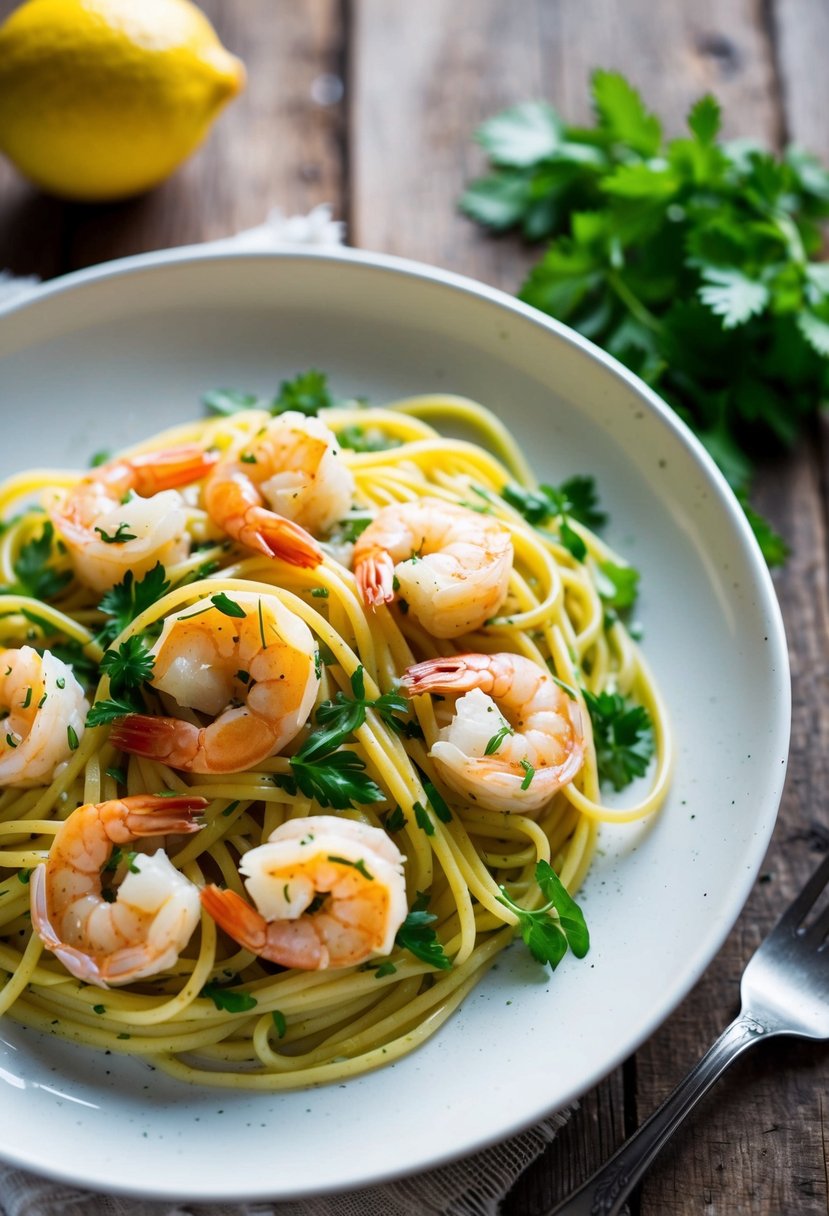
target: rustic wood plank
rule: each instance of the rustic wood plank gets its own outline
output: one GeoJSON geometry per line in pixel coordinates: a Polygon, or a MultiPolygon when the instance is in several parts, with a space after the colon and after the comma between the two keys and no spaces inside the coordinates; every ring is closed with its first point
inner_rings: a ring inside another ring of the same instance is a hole
{"type": "Polygon", "coordinates": [[[532,258],[514,241],[488,238],[457,212],[456,204],[465,184],[483,170],[484,156],[471,137],[481,121],[502,107],[541,93],[545,71],[540,32],[544,3],[534,0],[517,7],[490,0],[421,0],[415,5],[402,0],[353,0],[349,58],[353,77],[350,104],[351,237],[355,245],[433,263],[478,277],[509,290],[515,290],[532,258]],[[405,54],[390,53],[390,48],[405,48],[405,54]]]}
{"type": "Polygon", "coordinates": [[[176,174],[156,190],[140,198],[116,205],[71,208],[67,257],[71,268],[147,250],[213,239],[262,223],[271,208],[278,207],[289,215],[328,201],[342,215],[344,188],[341,7],[338,0],[203,0],[201,5],[215,25],[222,42],[246,63],[248,87],[220,116],[204,144],[176,174]]]}

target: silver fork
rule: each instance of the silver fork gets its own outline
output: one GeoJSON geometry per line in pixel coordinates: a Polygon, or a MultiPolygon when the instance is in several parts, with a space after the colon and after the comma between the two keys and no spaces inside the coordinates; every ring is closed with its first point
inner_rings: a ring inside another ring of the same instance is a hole
{"type": "Polygon", "coordinates": [[[741,981],[741,1011],[669,1097],[586,1183],[565,1201],[547,1212],[546,1216],[614,1216],[679,1125],[731,1063],[749,1047],[772,1036],[787,1035],[816,1040],[829,1039],[829,906],[804,927],[806,918],[829,881],[829,859],[828,855],[748,962],[741,981]]]}

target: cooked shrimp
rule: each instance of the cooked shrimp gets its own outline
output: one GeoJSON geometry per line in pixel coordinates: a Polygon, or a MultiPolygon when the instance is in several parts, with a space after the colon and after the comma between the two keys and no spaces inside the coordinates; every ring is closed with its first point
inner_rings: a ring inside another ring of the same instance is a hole
{"type": "Polygon", "coordinates": [[[173,966],[191,937],[199,918],[198,889],[172,865],[162,849],[151,855],[129,854],[128,869],[113,898],[105,899],[101,878],[111,860],[114,845],[126,845],[141,837],[198,831],[192,816],[207,804],[203,797],[140,795],[79,807],[66,820],[55,837],[47,861],[36,867],[30,878],[32,924],[43,941],[71,974],[87,983],[103,987],[124,984],[156,974],[173,966]]]}
{"type": "Polygon", "coordinates": [[[168,566],[188,555],[187,515],[181,496],[173,489],[202,479],[215,462],[216,457],[194,444],[180,447],[120,458],[94,469],[49,509],[52,520],[67,545],[77,579],[95,591],[105,591],[124,578],[128,570],[138,579],[158,562],[168,566]]]}
{"type": "Polygon", "coordinates": [[[543,668],[527,658],[509,653],[469,654],[428,660],[409,667],[401,683],[411,693],[463,693],[454,705],[454,717],[429,752],[448,785],[477,805],[491,810],[524,812],[538,809],[575,776],[583,762],[583,728],[580,708],[543,668]]]}
{"type": "Polygon", "coordinates": [[[272,833],[267,843],[245,853],[239,866],[247,889],[256,904],[256,910],[234,892],[211,885],[201,890],[202,903],[221,927],[239,944],[261,957],[286,967],[311,970],[352,966],[392,950],[396,933],[408,913],[402,854],[382,829],[351,820],[322,815],[286,822],[272,833]]]}
{"type": "Polygon", "coordinates": [[[71,667],[47,651],[41,655],[28,645],[16,649],[0,649],[0,705],[5,716],[0,726],[0,786],[28,787],[49,784],[58,765],[67,760],[82,738],[89,705],[71,667]]]}
{"type": "Polygon", "coordinates": [[[272,419],[237,457],[221,461],[208,479],[205,488],[205,506],[213,521],[234,539],[269,556],[277,556],[294,565],[312,568],[322,560],[322,551],[310,533],[324,533],[349,510],[354,488],[353,476],[344,463],[334,433],[318,419],[291,410],[272,419]]]}
{"type": "Polygon", "coordinates": [[[118,748],[164,762],[174,768],[197,772],[241,772],[277,753],[295,737],[308,719],[318,688],[315,664],[317,651],[312,634],[305,623],[273,596],[244,592],[225,597],[224,610],[216,605],[213,598],[202,599],[167,621],[151,653],[154,658],[152,686],[173,698],[179,705],[209,715],[214,720],[202,727],[178,718],[131,714],[116,722],[109,739],[118,748]]]}
{"type": "Polygon", "coordinates": [[[508,529],[496,519],[453,504],[433,499],[385,506],[356,542],[353,556],[356,579],[364,602],[373,607],[392,600],[396,588],[414,616],[434,638],[456,637],[477,628],[496,613],[506,598],[514,551],[508,529]]]}

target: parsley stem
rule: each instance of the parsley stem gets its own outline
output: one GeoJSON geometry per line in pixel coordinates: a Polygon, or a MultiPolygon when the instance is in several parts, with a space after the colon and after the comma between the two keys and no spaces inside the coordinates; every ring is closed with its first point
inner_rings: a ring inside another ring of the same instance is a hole
{"type": "Polygon", "coordinates": [[[661,333],[662,329],[661,323],[647,308],[631,290],[620,275],[614,270],[609,270],[606,275],[606,281],[634,317],[643,325],[655,333],[661,333]]]}

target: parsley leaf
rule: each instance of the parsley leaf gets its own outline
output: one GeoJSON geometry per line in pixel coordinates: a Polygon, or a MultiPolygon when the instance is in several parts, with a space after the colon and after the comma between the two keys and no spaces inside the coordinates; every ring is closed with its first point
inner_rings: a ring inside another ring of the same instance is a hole
{"type": "Polygon", "coordinates": [[[337,440],[342,447],[358,453],[375,452],[387,450],[400,446],[400,442],[396,439],[386,435],[378,428],[366,428],[352,424],[340,429],[336,435],[337,440]]]}
{"type": "Polygon", "coordinates": [[[110,724],[117,719],[138,712],[143,712],[143,706],[132,696],[128,694],[120,699],[111,698],[98,701],[91,706],[87,714],[86,725],[91,727],[110,724]]]}
{"type": "Polygon", "coordinates": [[[600,598],[605,606],[620,612],[626,611],[632,608],[637,599],[640,576],[638,570],[631,566],[621,565],[606,560],[599,563],[602,580],[599,585],[600,598]]]}
{"type": "Polygon", "coordinates": [[[594,479],[588,476],[579,475],[566,480],[558,487],[542,484],[535,490],[530,490],[513,483],[504,487],[501,494],[504,500],[521,514],[531,525],[539,527],[552,521],[557,521],[559,540],[576,560],[583,561],[587,555],[587,545],[569,523],[571,518],[595,531],[604,525],[607,517],[599,508],[594,479]]]}
{"type": "Polygon", "coordinates": [[[164,596],[170,588],[163,565],[157,563],[142,579],[136,581],[132,571],[128,571],[122,581],[111,588],[103,597],[99,605],[99,610],[106,616],[110,618],[97,638],[105,646],[115,639],[134,619],[164,596]]]}
{"type": "Polygon", "coordinates": [[[360,756],[348,749],[334,751],[327,754],[321,754],[316,750],[312,759],[307,758],[302,748],[290,760],[291,772],[297,786],[305,796],[314,800],[323,808],[330,807],[341,810],[350,808],[356,804],[367,804],[384,801],[386,796],[380,787],[364,772],[366,765],[360,756]]]}
{"type": "Polygon", "coordinates": [[[502,885],[499,900],[517,916],[521,936],[536,961],[549,965],[554,970],[569,948],[577,958],[583,958],[589,950],[589,934],[583,914],[547,861],[538,861],[535,871],[535,880],[547,902],[541,909],[528,910],[515,903],[502,885]]]}
{"type": "Polygon", "coordinates": [[[591,718],[600,780],[611,784],[616,791],[623,789],[636,778],[644,775],[654,752],[653,728],[650,716],[644,707],[633,703],[621,695],[604,692],[597,695],[584,690],[584,698],[591,718]]]}
{"type": "Polygon", "coordinates": [[[297,375],[294,379],[282,381],[277,395],[269,398],[258,394],[225,388],[212,390],[203,395],[202,402],[209,412],[228,416],[244,410],[265,409],[275,415],[291,410],[300,412],[308,416],[315,415],[322,409],[329,408],[334,404],[327,385],[327,375],[313,369],[297,375]]]}
{"type": "Polygon", "coordinates": [[[247,615],[244,608],[223,592],[220,592],[211,596],[211,602],[220,612],[229,617],[233,618],[244,619],[247,615]]]}
{"type": "Polygon", "coordinates": [[[452,961],[446,954],[434,930],[429,927],[437,918],[434,914],[427,911],[421,899],[418,899],[396,934],[395,942],[398,947],[407,950],[417,958],[440,970],[452,969],[452,961]]]}
{"type": "Polygon", "coordinates": [[[47,521],[38,537],[24,543],[12,565],[17,585],[3,588],[0,592],[21,594],[37,599],[48,601],[58,596],[71,580],[72,570],[56,568],[54,562],[59,543],[55,539],[53,524],[47,521]]]}
{"type": "Polygon", "coordinates": [[[270,404],[271,412],[275,414],[290,410],[300,412],[306,415],[315,415],[322,409],[333,407],[333,401],[328,388],[327,375],[312,369],[306,372],[298,374],[293,380],[282,381],[277,397],[270,404]]]}
{"type": "Polygon", "coordinates": [[[100,665],[100,670],[109,676],[111,690],[114,696],[119,696],[128,690],[140,688],[143,683],[151,677],[155,659],[141,636],[133,636],[121,643],[117,650],[111,649],[104,653],[100,665]]]}
{"type": "Polygon", "coordinates": [[[312,757],[318,751],[325,751],[345,741],[366,721],[366,709],[374,709],[386,725],[399,734],[405,734],[407,725],[396,715],[408,713],[409,703],[406,697],[397,692],[388,692],[373,700],[365,698],[363,667],[359,666],[351,677],[353,698],[349,698],[339,689],[333,699],[322,702],[316,712],[316,721],[325,730],[315,731],[305,746],[312,757]]]}

